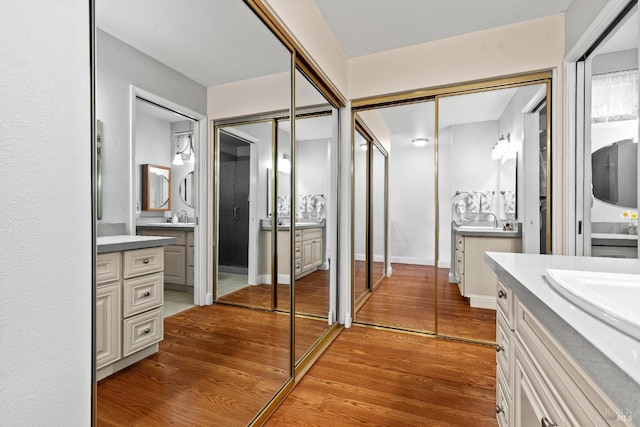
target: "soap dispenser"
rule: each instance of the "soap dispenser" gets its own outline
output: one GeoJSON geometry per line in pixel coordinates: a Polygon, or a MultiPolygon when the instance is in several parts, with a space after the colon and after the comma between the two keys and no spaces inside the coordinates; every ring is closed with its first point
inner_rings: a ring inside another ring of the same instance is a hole
{"type": "Polygon", "coordinates": [[[172,225],[173,224],[177,224],[178,223],[178,219],[177,214],[174,214],[171,220],[172,225]]]}

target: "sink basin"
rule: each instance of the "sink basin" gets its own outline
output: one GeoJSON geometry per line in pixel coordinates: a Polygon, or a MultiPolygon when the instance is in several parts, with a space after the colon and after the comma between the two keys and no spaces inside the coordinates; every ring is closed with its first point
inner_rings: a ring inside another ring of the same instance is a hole
{"type": "Polygon", "coordinates": [[[613,327],[630,335],[640,340],[640,311],[638,307],[640,303],[640,275],[554,269],[547,269],[547,277],[553,289],[570,301],[593,316],[607,323],[613,327]]]}

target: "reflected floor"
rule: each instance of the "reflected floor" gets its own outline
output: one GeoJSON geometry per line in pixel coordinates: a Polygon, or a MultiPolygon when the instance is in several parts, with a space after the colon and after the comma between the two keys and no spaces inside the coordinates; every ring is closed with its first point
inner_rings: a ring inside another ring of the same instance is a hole
{"type": "MultiPolygon", "coordinates": [[[[296,309],[298,313],[316,316],[326,317],[329,310],[329,271],[319,270],[297,280],[296,281],[296,309]]],[[[271,285],[267,284],[251,286],[247,286],[246,281],[243,288],[219,298],[218,301],[228,303],[267,309],[271,309],[271,285]]],[[[289,285],[279,284],[277,299],[278,303],[276,308],[285,311],[289,311],[289,285]]]]}
{"type": "MultiPolygon", "coordinates": [[[[357,313],[355,322],[425,332],[435,332],[435,268],[431,266],[400,264],[393,263],[393,276],[385,278],[357,313]]],[[[449,269],[439,268],[438,273],[438,334],[454,337],[484,341],[495,342],[495,333],[496,311],[470,307],[468,299],[460,295],[457,285],[448,282],[449,269]]]]}
{"type": "Polygon", "coordinates": [[[187,291],[178,291],[176,290],[164,289],[163,317],[167,317],[183,311],[195,306],[194,301],[194,295],[193,290],[187,291]]]}
{"type": "Polygon", "coordinates": [[[240,274],[223,272],[218,272],[217,289],[217,293],[218,297],[224,296],[239,290],[248,286],[248,275],[244,274],[240,274]]]}

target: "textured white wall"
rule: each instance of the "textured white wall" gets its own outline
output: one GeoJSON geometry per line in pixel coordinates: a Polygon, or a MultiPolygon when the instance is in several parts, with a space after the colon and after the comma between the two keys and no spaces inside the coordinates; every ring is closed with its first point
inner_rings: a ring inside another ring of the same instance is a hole
{"type": "Polygon", "coordinates": [[[3,160],[0,170],[1,211],[5,218],[0,224],[0,424],[8,426],[29,425],[86,426],[90,424],[91,397],[91,310],[92,242],[91,235],[90,90],[89,1],[70,0],[63,2],[34,1],[26,2],[3,2],[0,18],[0,156],[3,160]]]}
{"type": "Polygon", "coordinates": [[[130,130],[131,122],[131,85],[144,90],[203,115],[206,115],[206,88],[181,74],[102,31],[97,30],[97,59],[96,110],[97,119],[103,121],[103,222],[123,222],[129,224],[132,210],[134,178],[132,174],[130,130]]]}

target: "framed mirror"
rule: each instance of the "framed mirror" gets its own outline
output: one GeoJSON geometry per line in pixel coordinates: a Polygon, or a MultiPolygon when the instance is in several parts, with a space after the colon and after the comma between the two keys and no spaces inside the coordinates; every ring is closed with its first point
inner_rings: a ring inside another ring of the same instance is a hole
{"type": "Polygon", "coordinates": [[[148,211],[171,211],[171,168],[157,165],[144,164],[142,167],[142,209],[148,211]]]}
{"type": "Polygon", "coordinates": [[[179,190],[181,199],[183,203],[192,208],[194,207],[194,172],[192,171],[187,174],[184,177],[180,182],[179,190]]]}

